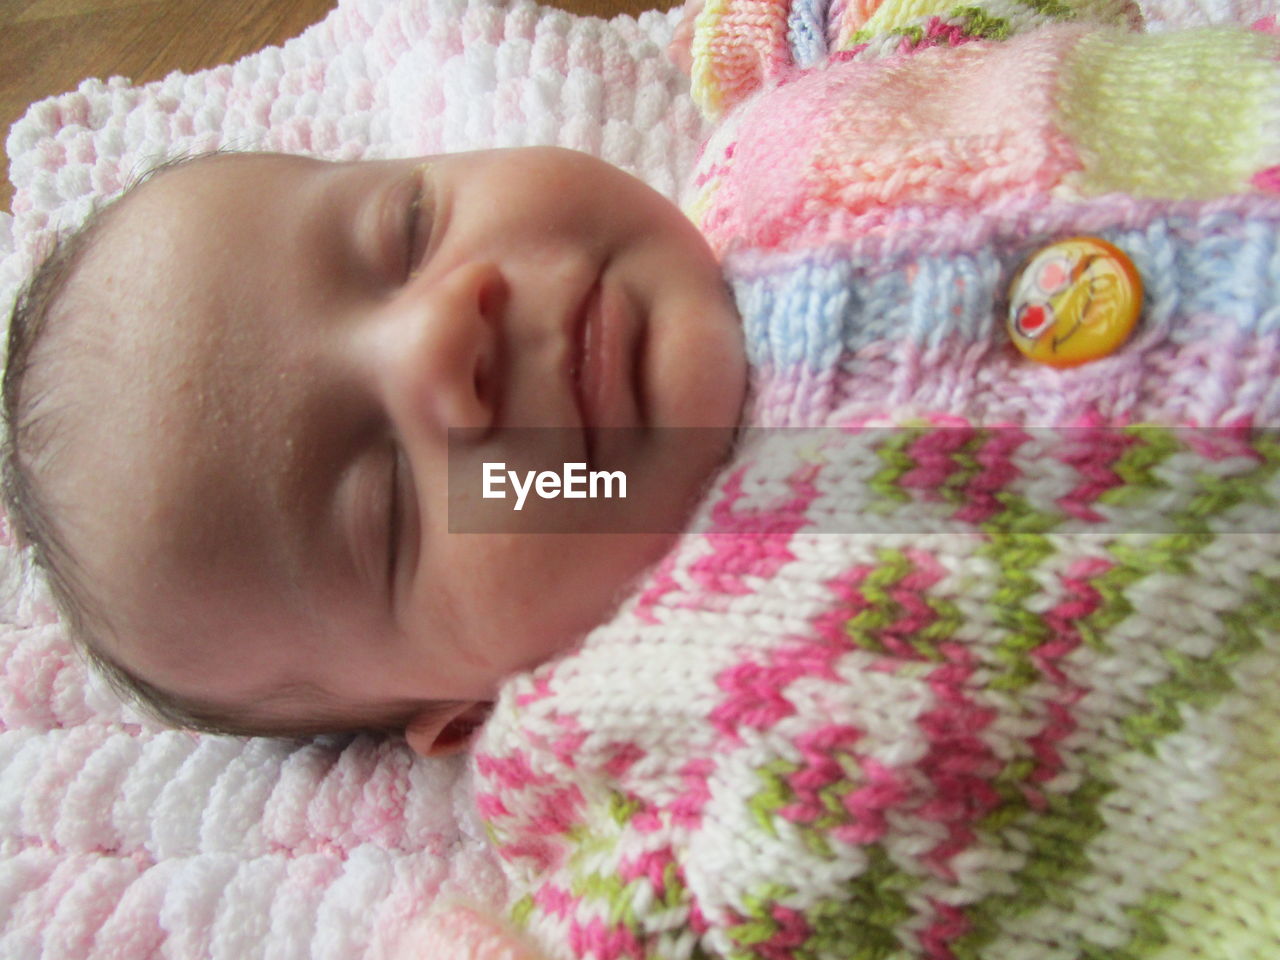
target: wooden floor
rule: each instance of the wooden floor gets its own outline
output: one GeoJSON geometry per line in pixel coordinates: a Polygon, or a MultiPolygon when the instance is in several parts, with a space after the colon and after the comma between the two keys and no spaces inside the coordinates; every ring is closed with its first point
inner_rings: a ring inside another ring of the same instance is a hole
{"type": "MultiPolygon", "coordinates": [[[[127,76],[139,84],[161,78],[175,70],[191,72],[238,59],[265,46],[279,44],[326,16],[337,0],[0,0],[0,146],[10,127],[34,101],[75,88],[85,77],[127,76]]],[[[544,0],[563,9],[600,16],[669,7],[680,0],[544,0]]],[[[0,209],[9,210],[12,197],[7,154],[0,154],[4,176],[0,183],[0,209]]]]}

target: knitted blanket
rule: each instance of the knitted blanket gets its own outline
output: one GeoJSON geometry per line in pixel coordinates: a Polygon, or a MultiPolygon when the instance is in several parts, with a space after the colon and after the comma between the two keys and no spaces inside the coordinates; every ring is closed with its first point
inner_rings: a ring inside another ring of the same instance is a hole
{"type": "MultiPolygon", "coordinates": [[[[418,760],[397,743],[253,743],[164,731],[113,698],[73,655],[40,584],[31,577],[4,535],[0,648],[0,956],[18,958],[344,958],[404,956],[516,956],[516,945],[499,941],[462,911],[424,929],[417,923],[429,905],[459,898],[485,906],[506,897],[504,876],[490,855],[463,763],[418,760]]],[[[0,214],[0,302],[7,304],[49,230],[78,222],[91,207],[160,157],[223,146],[308,152],[331,157],[378,157],[486,146],[552,143],[594,151],[674,196],[693,162],[705,125],[662,53],[676,15],[594,22],[524,4],[475,0],[344,0],[328,18],[293,41],[222,67],[137,88],[124,79],[88,80],[76,91],[36,104],[9,134],[14,215],[0,214]]],[[[1163,0],[1149,8],[1149,27],[1216,21],[1251,22],[1270,13],[1263,0],[1163,0]]],[[[788,595],[768,612],[781,627],[803,613],[788,595]]],[[[1168,618],[1171,625],[1200,615],[1183,603],[1168,618]]],[[[678,584],[690,558],[678,557],[668,569],[678,584]]],[[[775,863],[762,853],[752,869],[767,872],[775,863]]],[[[769,555],[776,542],[765,538],[758,549],[769,555]]]]}
{"type": "Polygon", "coordinates": [[[754,960],[1228,958],[1280,956],[1280,515],[1280,201],[1272,184],[1280,155],[1280,39],[1263,29],[1136,35],[1117,4],[1021,4],[838,3],[708,0],[694,43],[695,93],[724,120],[702,152],[689,195],[693,213],[723,260],[744,320],[755,383],[750,434],[679,543],[618,616],[566,656],[508,684],[476,750],[478,800],[511,879],[511,919],[552,958],[754,960]],[[1081,233],[1102,237],[1130,256],[1147,290],[1138,332],[1116,352],[1061,371],[1029,360],[1008,342],[1001,303],[1022,261],[1052,241],[1081,233]]]}

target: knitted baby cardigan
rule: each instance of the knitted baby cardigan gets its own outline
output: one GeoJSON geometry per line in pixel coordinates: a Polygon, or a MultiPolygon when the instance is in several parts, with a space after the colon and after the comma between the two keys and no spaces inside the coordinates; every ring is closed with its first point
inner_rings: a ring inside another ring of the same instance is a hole
{"type": "Polygon", "coordinates": [[[506,685],[474,760],[478,800],[513,886],[512,919],[549,957],[634,958],[1259,958],[1280,956],[1280,471],[1280,81],[1276,37],[1247,29],[1154,35],[1095,25],[1124,11],[1071,9],[1055,0],[932,9],[927,5],[708,0],[695,39],[695,88],[708,112],[726,117],[704,150],[688,203],[725,266],[743,317],[755,379],[749,421],[761,427],[826,427],[749,435],[675,548],[615,618],[570,655],[506,685]],[[1048,242],[1078,233],[1103,237],[1130,255],[1146,286],[1139,330],[1115,355],[1059,371],[1022,358],[1005,336],[1001,300],[1021,260],[1048,242]]]}

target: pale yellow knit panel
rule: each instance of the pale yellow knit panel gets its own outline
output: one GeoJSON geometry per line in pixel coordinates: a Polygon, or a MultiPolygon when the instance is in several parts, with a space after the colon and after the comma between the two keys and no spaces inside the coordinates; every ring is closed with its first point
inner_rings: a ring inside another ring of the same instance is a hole
{"type": "Polygon", "coordinates": [[[1275,37],[1261,33],[1219,29],[1191,33],[1142,36],[1105,31],[1083,38],[1064,70],[1060,101],[1064,131],[1076,144],[1086,168],[1072,184],[1086,194],[1123,191],[1138,195],[1169,198],[1202,198],[1249,189],[1250,178],[1263,167],[1280,162],[1280,99],[1276,59],[1280,46],[1275,37]]]}
{"type": "Polygon", "coordinates": [[[1273,955],[1280,938],[1280,694],[1274,687],[1280,675],[1275,652],[1244,661],[1236,670],[1244,687],[1259,687],[1242,701],[1250,705],[1235,718],[1237,755],[1219,771],[1221,793],[1202,808],[1203,826],[1175,840],[1192,854],[1161,886],[1179,894],[1167,909],[1164,927],[1172,942],[1154,955],[1153,960],[1190,960],[1194,958],[1261,958],[1273,955]]]}

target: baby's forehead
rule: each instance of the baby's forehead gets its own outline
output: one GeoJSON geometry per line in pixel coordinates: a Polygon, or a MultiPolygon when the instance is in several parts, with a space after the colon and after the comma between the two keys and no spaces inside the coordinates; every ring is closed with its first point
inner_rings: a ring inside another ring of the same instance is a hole
{"type": "MultiPolygon", "coordinates": [[[[318,172],[335,165],[315,158],[275,153],[215,153],[159,164],[108,206],[89,248],[88,260],[101,250],[124,247],[150,261],[182,258],[191,254],[191,240],[202,236],[192,226],[206,225],[227,233],[235,231],[240,220],[259,214],[266,205],[279,206],[288,204],[291,191],[315,177],[318,172]]],[[[218,252],[207,247],[200,252],[207,254],[218,252]]]]}
{"type": "MultiPolygon", "coordinates": [[[[328,164],[308,158],[276,154],[215,154],[164,167],[123,196],[106,215],[68,289],[67,305],[77,318],[71,325],[85,336],[109,337],[116,348],[146,365],[147,358],[179,354],[204,338],[231,333],[241,336],[255,325],[253,311],[228,309],[228,304],[250,305],[256,274],[268,279],[278,265],[270,255],[271,227],[288,228],[278,215],[290,207],[290,190],[328,164]]],[[[208,351],[210,359],[226,351],[208,351]]]]}
{"type": "MultiPolygon", "coordinates": [[[[59,484],[72,501],[92,500],[96,525],[111,521],[99,508],[115,496],[119,543],[144,541],[153,550],[157,533],[187,531],[192,554],[216,532],[202,528],[203,518],[219,513],[227,520],[263,522],[253,502],[265,488],[267,501],[283,500],[270,446],[290,403],[271,367],[278,344],[272,342],[272,326],[251,309],[253,283],[241,243],[241,224],[258,205],[263,170],[273,187],[302,176],[314,161],[229,155],[205,158],[168,169],[127,195],[104,223],[68,285],[49,349],[63,396],[60,409],[80,412],[63,418],[64,452],[59,458],[67,479],[59,484]]],[[[259,257],[261,276],[270,277],[271,263],[259,257]]]]}
{"type": "Polygon", "coordinates": [[[216,269],[220,245],[192,243],[192,234],[218,226],[216,213],[182,195],[179,177],[190,171],[176,170],[126,196],[104,224],[68,284],[53,330],[52,345],[58,352],[71,351],[75,362],[82,366],[81,386],[136,414],[147,408],[168,406],[175,398],[165,394],[207,379],[218,357],[217,351],[199,349],[225,332],[226,320],[199,281],[199,275],[216,269]]]}

